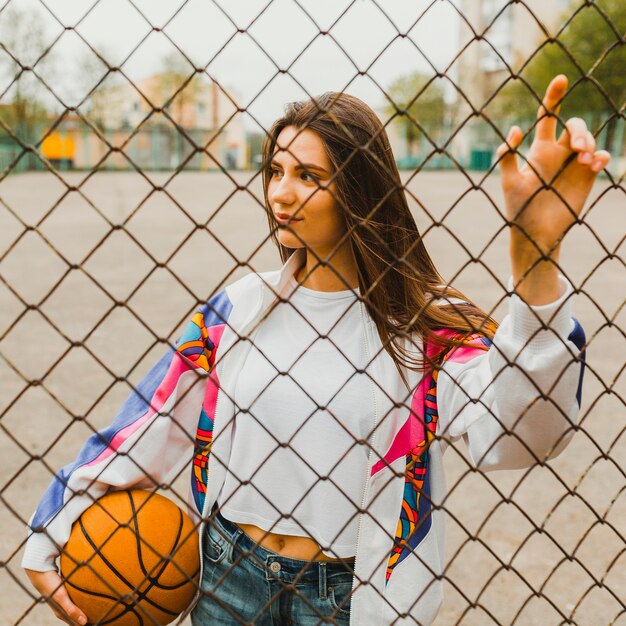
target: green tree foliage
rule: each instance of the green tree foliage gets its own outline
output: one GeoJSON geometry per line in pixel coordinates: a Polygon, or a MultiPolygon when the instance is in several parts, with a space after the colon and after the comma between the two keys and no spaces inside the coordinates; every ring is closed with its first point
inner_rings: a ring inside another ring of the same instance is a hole
{"type": "Polygon", "coordinates": [[[99,43],[96,47],[100,56],[89,49],[85,49],[77,59],[77,68],[75,80],[75,100],[81,103],[80,110],[94,126],[103,132],[106,126],[107,112],[110,106],[110,88],[122,85],[123,81],[120,74],[109,70],[114,63],[107,60],[113,58],[113,54],[108,43],[99,43]]]}
{"type": "Polygon", "coordinates": [[[34,130],[37,123],[46,119],[47,115],[46,104],[47,90],[31,69],[25,69],[34,66],[38,73],[45,73],[47,80],[53,76],[51,65],[54,63],[54,58],[46,43],[46,33],[40,14],[32,9],[19,8],[11,5],[0,15],[0,45],[5,52],[0,59],[0,74],[5,84],[10,86],[3,98],[3,105],[0,109],[0,133],[15,136],[27,142],[32,142],[34,138],[34,130]]]}
{"type": "Polygon", "coordinates": [[[421,134],[420,129],[416,122],[423,127],[432,139],[431,131],[440,129],[443,123],[445,108],[443,90],[440,84],[436,81],[429,82],[430,78],[419,72],[415,72],[398,78],[388,87],[387,92],[393,103],[389,103],[385,108],[385,114],[390,117],[394,116],[394,123],[399,125],[401,135],[406,138],[408,155],[413,156],[413,147],[421,134]],[[403,111],[403,113],[398,113],[397,109],[403,111]],[[404,111],[409,111],[407,115],[404,111]]]}
{"type": "Polygon", "coordinates": [[[574,0],[560,22],[562,28],[555,42],[545,43],[520,74],[529,85],[531,90],[520,80],[511,81],[498,97],[501,112],[517,118],[534,117],[546,86],[555,75],[562,73],[569,78],[569,88],[561,109],[562,116],[591,116],[594,125],[623,110],[626,99],[626,82],[623,77],[626,66],[626,5],[623,0],[574,0]]]}

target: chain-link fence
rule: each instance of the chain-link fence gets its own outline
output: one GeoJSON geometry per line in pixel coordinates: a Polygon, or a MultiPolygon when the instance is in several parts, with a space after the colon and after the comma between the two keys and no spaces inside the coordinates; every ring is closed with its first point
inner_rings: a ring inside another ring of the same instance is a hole
{"type": "MultiPolygon", "coordinates": [[[[0,570],[0,614],[7,625],[58,623],[20,568],[28,521],[57,470],[74,462],[86,439],[108,427],[131,390],[146,393],[139,383],[180,336],[195,309],[209,301],[203,348],[217,345],[215,332],[237,334],[239,321],[224,322],[223,301],[210,298],[249,273],[277,270],[281,261],[269,232],[262,181],[262,144],[283,103],[313,97],[330,89],[363,95],[385,126],[412,215],[440,274],[498,322],[508,313],[509,235],[496,152],[514,123],[526,133],[519,157],[528,154],[544,89],[559,71],[570,77],[557,132],[571,115],[585,120],[598,146],[612,156],[566,239],[558,266],[574,288],[574,313],[587,335],[572,363],[587,355],[582,401],[571,442],[555,459],[536,458],[519,470],[481,472],[468,449],[468,438],[439,431],[428,409],[419,418],[426,449],[394,452],[365,425],[332,432],[307,449],[333,450],[331,441],[351,442],[386,481],[359,517],[359,502],[345,492],[352,479],[329,480],[314,470],[295,487],[308,492],[327,480],[352,503],[350,528],[364,547],[357,561],[353,589],[366,588],[398,618],[388,622],[419,624],[417,606],[433,585],[401,577],[424,560],[422,541],[432,541],[440,511],[446,513],[443,570],[429,573],[443,584],[444,600],[434,624],[626,624],[624,456],[624,298],[625,48],[626,19],[621,0],[557,1],[456,0],[411,3],[407,8],[386,0],[355,0],[336,3],[278,0],[250,3],[111,3],[101,0],[80,8],[57,0],[29,3],[12,0],[0,6],[2,84],[0,90],[0,412],[2,563],[0,570]],[[135,43],[120,38],[117,57],[92,40],[97,29],[125,22],[132,23],[135,43]],[[382,588],[358,575],[360,565],[382,553],[382,588]],[[446,488],[441,492],[442,468],[427,444],[445,447],[446,488]],[[159,44],[173,51],[162,68],[149,64],[159,44]],[[190,54],[186,44],[191,39],[208,42],[204,54],[190,54]],[[398,527],[382,526],[381,506],[393,511],[398,527]],[[72,36],[80,72],[69,80],[72,36]],[[405,487],[388,494],[398,475],[405,487]],[[228,56],[243,41],[251,47],[228,56]]],[[[189,461],[173,480],[152,485],[185,509],[190,480],[213,490],[200,468],[210,452],[216,457],[214,474],[237,482],[242,468],[229,465],[216,441],[212,452],[213,416],[204,406],[189,446],[189,461]]],[[[377,416],[386,426],[417,406],[384,385],[383,371],[359,367],[327,334],[336,358],[367,377],[368,391],[400,402],[377,416]]],[[[295,434],[275,447],[295,454],[264,502],[284,501],[298,457],[295,434]]],[[[313,516],[284,510],[283,533],[320,538],[305,531],[313,516]],[[303,532],[286,532],[295,522],[303,532]]],[[[414,394],[428,381],[422,400],[429,407],[441,362],[434,377],[411,381],[414,394]]],[[[240,415],[258,419],[265,415],[260,392],[240,415]]],[[[297,585],[277,585],[283,608],[300,595],[297,585]]],[[[335,413],[314,399],[307,423],[335,413]]],[[[295,374],[301,354],[283,374],[303,392],[295,374]]],[[[259,336],[245,334],[232,344],[255,344],[259,336]]],[[[379,198],[373,198],[369,222],[375,224],[379,198]]],[[[143,399],[157,412],[164,408],[151,396],[143,399]]],[[[286,326],[286,344],[301,345],[286,326]]],[[[548,392],[532,401],[556,404],[548,392]]],[[[337,519],[341,510],[330,507],[323,515],[337,519]]],[[[357,623],[383,623],[373,615],[357,623]]],[[[337,289],[352,287],[344,275],[337,289]]],[[[347,382],[332,388],[339,397],[347,382]]],[[[346,414],[338,422],[359,423],[346,414]]],[[[163,410],[175,422],[176,409],[163,410]]],[[[352,403],[364,401],[353,389],[352,403]]]]}

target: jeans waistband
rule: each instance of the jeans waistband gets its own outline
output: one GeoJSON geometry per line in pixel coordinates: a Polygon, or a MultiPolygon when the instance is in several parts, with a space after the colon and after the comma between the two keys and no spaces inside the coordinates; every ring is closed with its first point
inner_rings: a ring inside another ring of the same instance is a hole
{"type": "Polygon", "coordinates": [[[217,505],[214,505],[211,516],[216,518],[221,526],[229,533],[231,540],[238,531],[241,536],[237,542],[244,551],[252,553],[253,550],[257,558],[250,560],[254,565],[257,560],[265,563],[280,562],[282,571],[297,574],[302,572],[305,565],[309,564],[308,570],[312,573],[317,572],[319,565],[325,568],[328,575],[350,572],[354,573],[355,556],[338,561],[316,560],[298,559],[279,554],[258,544],[240,529],[238,525],[222,516],[217,505]]]}

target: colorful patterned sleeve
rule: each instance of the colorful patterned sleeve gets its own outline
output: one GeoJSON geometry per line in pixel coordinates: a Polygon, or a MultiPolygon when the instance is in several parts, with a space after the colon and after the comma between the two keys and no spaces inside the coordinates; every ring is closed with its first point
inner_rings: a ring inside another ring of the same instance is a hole
{"type": "Polygon", "coordinates": [[[217,343],[212,326],[223,326],[230,310],[230,303],[224,290],[195,312],[175,346],[170,347],[130,394],[109,426],[89,437],[74,461],[61,469],[52,479],[28,525],[28,535],[21,567],[41,571],[54,570],[57,557],[69,536],[73,522],[98,498],[110,490],[132,488],[155,489],[174,480],[193,454],[194,439],[210,371],[215,358],[217,343]]]}
{"type": "Polygon", "coordinates": [[[509,298],[509,312],[498,329],[492,342],[478,334],[470,337],[466,344],[448,353],[438,375],[438,433],[446,443],[453,443],[461,437],[465,440],[472,465],[480,470],[511,469],[523,468],[556,457],[566,446],[574,434],[580,406],[585,354],[584,350],[585,336],[580,324],[571,315],[572,286],[561,276],[562,295],[556,302],[541,306],[527,306],[516,294],[509,298]]]}

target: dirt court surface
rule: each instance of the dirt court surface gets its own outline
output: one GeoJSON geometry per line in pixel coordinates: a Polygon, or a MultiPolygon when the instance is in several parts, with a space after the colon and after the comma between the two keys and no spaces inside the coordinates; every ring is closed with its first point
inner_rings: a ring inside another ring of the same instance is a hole
{"type": "MultiPolygon", "coordinates": [[[[36,605],[20,563],[26,523],[55,471],[73,460],[87,436],[109,423],[130,390],[126,381],[115,382],[105,368],[135,385],[165,349],[154,337],[172,341],[197,303],[205,301],[216,289],[248,271],[278,268],[278,252],[265,240],[269,229],[260,202],[260,181],[249,173],[234,173],[231,180],[221,173],[146,174],[101,172],[65,174],[66,185],[50,173],[13,175],[0,182],[0,482],[2,498],[0,517],[0,625],[42,626],[59,623],[46,606],[36,605]],[[101,366],[81,345],[82,341],[106,367],[101,366]],[[19,220],[38,229],[26,232],[19,220]],[[126,228],[111,231],[107,221],[126,228]],[[144,245],[144,253],[129,234],[144,245]]],[[[556,626],[565,623],[595,626],[626,623],[626,482],[624,477],[626,377],[624,373],[626,268],[624,263],[625,195],[623,186],[612,187],[606,177],[597,183],[584,220],[569,233],[562,252],[562,268],[579,292],[573,308],[587,335],[587,364],[579,429],[569,447],[548,465],[525,470],[485,473],[470,472],[463,441],[447,451],[448,522],[445,600],[436,625],[487,626],[491,624],[556,626]]],[[[498,176],[439,172],[417,174],[408,184],[411,205],[427,246],[443,276],[501,321],[506,312],[505,287],[509,272],[507,232],[495,206],[503,207],[498,176]]],[[[188,478],[186,472],[167,494],[184,507],[188,478]]]]}

